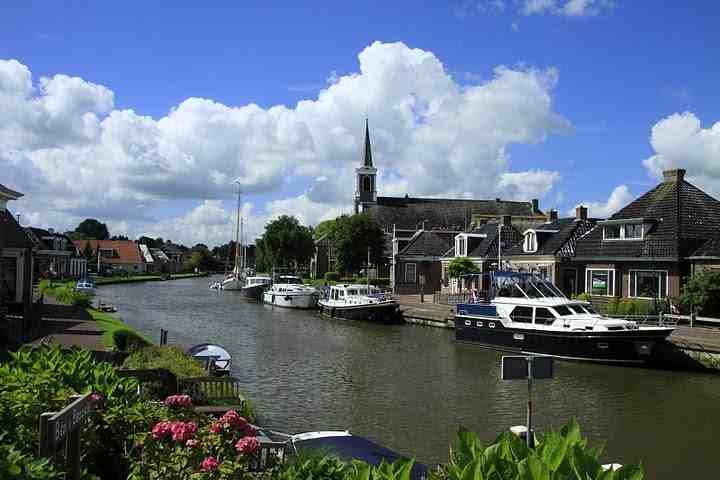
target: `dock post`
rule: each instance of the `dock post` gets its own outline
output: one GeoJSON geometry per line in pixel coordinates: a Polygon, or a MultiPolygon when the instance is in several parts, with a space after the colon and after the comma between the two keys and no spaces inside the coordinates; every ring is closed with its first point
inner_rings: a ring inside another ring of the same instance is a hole
{"type": "Polygon", "coordinates": [[[694,324],[694,322],[696,318],[696,313],[694,310],[691,312],[690,319],[690,327],[692,328],[694,324]]]}
{"type": "Polygon", "coordinates": [[[659,312],[659,326],[662,327],[664,326],[664,312],[660,311],[662,312],[659,312]]]}

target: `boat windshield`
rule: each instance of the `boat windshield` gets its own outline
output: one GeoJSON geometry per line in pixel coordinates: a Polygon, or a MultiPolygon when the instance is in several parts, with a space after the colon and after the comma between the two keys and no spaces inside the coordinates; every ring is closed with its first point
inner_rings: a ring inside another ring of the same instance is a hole
{"type": "Polygon", "coordinates": [[[551,283],[531,274],[519,274],[517,275],[499,276],[495,278],[497,291],[496,296],[502,297],[521,298],[552,298],[556,297],[565,298],[564,294],[551,283]]]}
{"type": "Polygon", "coordinates": [[[302,280],[298,277],[294,276],[283,276],[279,277],[279,283],[292,284],[303,284],[302,280]]]}

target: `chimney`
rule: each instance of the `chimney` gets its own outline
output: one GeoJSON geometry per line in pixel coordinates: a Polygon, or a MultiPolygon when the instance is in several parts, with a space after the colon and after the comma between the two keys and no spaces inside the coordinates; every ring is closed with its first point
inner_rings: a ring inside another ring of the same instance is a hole
{"type": "Polygon", "coordinates": [[[509,215],[503,215],[501,221],[503,226],[510,226],[511,224],[511,216],[509,215]]]}
{"type": "Polygon", "coordinates": [[[535,213],[539,212],[539,199],[532,199],[531,201],[532,205],[532,209],[533,213],[535,213]]]}
{"type": "Polygon", "coordinates": [[[576,214],[576,220],[587,220],[587,208],[584,206],[581,205],[577,206],[575,210],[576,214]]]}
{"type": "Polygon", "coordinates": [[[686,173],[686,169],[673,169],[671,170],[667,170],[663,171],[664,182],[671,183],[679,183],[683,181],[686,173]]]}
{"type": "Polygon", "coordinates": [[[547,217],[547,221],[549,222],[553,222],[557,220],[558,220],[558,211],[553,209],[552,209],[548,212],[547,217]]]}

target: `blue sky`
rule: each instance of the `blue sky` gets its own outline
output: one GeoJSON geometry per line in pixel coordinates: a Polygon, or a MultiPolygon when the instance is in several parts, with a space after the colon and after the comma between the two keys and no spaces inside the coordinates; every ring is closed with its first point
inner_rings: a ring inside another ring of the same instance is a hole
{"type": "Polygon", "coordinates": [[[167,6],[146,2],[3,2],[0,13],[0,93],[0,165],[4,173],[0,182],[24,191],[26,198],[10,206],[29,222],[65,229],[89,214],[105,218],[115,232],[160,234],[191,243],[224,241],[233,231],[227,222],[233,206],[231,178],[242,177],[251,236],[259,232],[266,221],[279,213],[295,213],[310,224],[351,208],[352,171],[359,159],[364,114],[369,114],[381,194],[531,198],[541,196],[541,207],[569,210],[582,201],[598,214],[607,214],[655,184],[662,168],[686,167],[691,180],[716,195],[720,192],[720,124],[720,96],[716,93],[720,80],[720,6],[715,2],[633,2],[618,0],[498,0],[467,2],[432,2],[280,3],[224,2],[202,7],[186,1],[167,6]]]}

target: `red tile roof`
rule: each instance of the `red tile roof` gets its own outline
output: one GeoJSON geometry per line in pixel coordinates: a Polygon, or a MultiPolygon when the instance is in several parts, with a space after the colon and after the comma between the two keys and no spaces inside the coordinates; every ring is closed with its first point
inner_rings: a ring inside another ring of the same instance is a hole
{"type": "Polygon", "coordinates": [[[127,240],[75,240],[74,243],[82,253],[88,242],[94,254],[97,252],[98,244],[101,249],[113,249],[113,258],[103,256],[103,261],[113,264],[139,264],[144,263],[138,246],[135,242],[127,240]]]}

